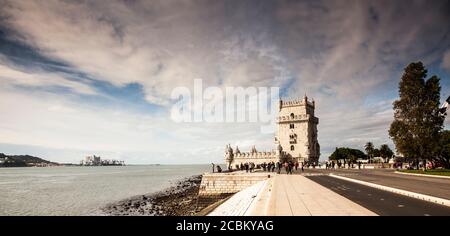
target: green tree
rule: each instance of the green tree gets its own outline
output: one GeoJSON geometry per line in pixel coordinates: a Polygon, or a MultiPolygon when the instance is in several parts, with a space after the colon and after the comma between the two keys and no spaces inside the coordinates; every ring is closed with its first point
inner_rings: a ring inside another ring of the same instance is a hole
{"type": "Polygon", "coordinates": [[[380,151],[378,148],[375,148],[373,151],[373,156],[376,157],[380,157],[381,156],[380,151]]]}
{"type": "Polygon", "coordinates": [[[374,146],[372,142],[367,142],[364,147],[365,147],[365,150],[367,154],[369,161],[370,163],[370,161],[373,156],[374,146]]]}
{"type": "Polygon", "coordinates": [[[367,157],[361,150],[344,147],[336,148],[335,151],[330,155],[329,160],[346,160],[346,161],[351,163],[355,163],[357,159],[366,159],[367,157]]]}
{"type": "Polygon", "coordinates": [[[335,151],[330,155],[329,160],[337,160],[344,159],[339,150],[340,149],[336,147],[335,151]]]}
{"type": "Polygon", "coordinates": [[[439,148],[440,132],[443,128],[444,115],[439,112],[440,92],[440,79],[434,75],[426,81],[427,71],[421,62],[409,64],[405,69],[399,85],[399,92],[400,98],[393,103],[394,109],[394,120],[391,125],[389,131],[389,135],[393,140],[397,150],[409,159],[413,159],[417,166],[421,160],[425,163],[426,160],[431,160],[437,156],[439,148]]]}
{"type": "Polygon", "coordinates": [[[384,145],[381,145],[379,150],[380,154],[380,156],[386,161],[384,162],[388,162],[390,157],[392,157],[394,153],[393,152],[387,144],[382,144],[384,145]]]}

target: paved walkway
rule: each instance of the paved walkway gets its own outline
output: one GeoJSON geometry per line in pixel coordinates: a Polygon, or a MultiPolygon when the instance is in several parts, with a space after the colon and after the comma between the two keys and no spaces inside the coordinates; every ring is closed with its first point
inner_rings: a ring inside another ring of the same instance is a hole
{"type": "Polygon", "coordinates": [[[241,215],[264,216],[324,216],[328,215],[337,216],[349,216],[354,215],[363,216],[376,214],[338,194],[300,175],[275,175],[275,176],[252,186],[236,194],[231,198],[213,211],[210,215],[241,215]]]}
{"type": "Polygon", "coordinates": [[[268,210],[266,215],[283,216],[350,216],[354,215],[363,216],[376,214],[361,206],[322,186],[300,175],[279,175],[274,178],[272,194],[269,200],[268,210]]]}

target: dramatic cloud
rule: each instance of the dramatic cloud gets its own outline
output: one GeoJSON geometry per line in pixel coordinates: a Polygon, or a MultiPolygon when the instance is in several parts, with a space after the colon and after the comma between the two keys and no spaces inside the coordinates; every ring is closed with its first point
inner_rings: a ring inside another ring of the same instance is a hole
{"type": "Polygon", "coordinates": [[[45,89],[54,88],[66,88],[78,93],[88,95],[94,95],[96,94],[95,90],[91,87],[85,84],[79,82],[66,79],[63,76],[56,73],[48,73],[44,71],[23,71],[16,69],[0,64],[0,84],[5,87],[8,86],[19,86],[33,88],[41,88],[45,89]]]}
{"type": "Polygon", "coordinates": [[[442,62],[442,67],[450,72],[450,50],[446,50],[448,51],[444,54],[442,62]]]}
{"type": "MultiPolygon", "coordinates": [[[[259,123],[217,124],[202,123],[186,124],[174,124],[169,117],[172,90],[179,85],[192,88],[194,79],[201,78],[204,86],[216,86],[222,89],[227,86],[281,87],[284,97],[301,97],[306,93],[316,101],[322,159],[326,159],[335,146],[362,147],[365,142],[372,141],[377,145],[387,143],[392,144],[387,135],[387,130],[392,119],[392,102],[397,98],[397,86],[403,69],[409,62],[422,60],[432,73],[439,71],[443,86],[442,96],[448,96],[450,65],[450,18],[448,1],[194,1],[57,1],[18,1],[0,0],[0,37],[4,43],[0,48],[0,111],[11,115],[7,118],[1,117],[0,136],[0,148],[14,151],[27,145],[53,150],[78,150],[77,153],[93,152],[129,158],[130,162],[141,163],[161,162],[176,163],[221,161],[224,144],[229,143],[247,148],[254,144],[268,151],[272,146],[272,135],[260,133],[259,123]],[[42,58],[63,65],[56,68],[42,58]],[[23,53],[22,47],[30,48],[32,53],[23,53]],[[29,117],[41,117],[28,123],[29,117]]],[[[73,157],[58,157],[54,160],[73,160],[73,157]]]]}
{"type": "MultiPolygon", "coordinates": [[[[150,103],[167,104],[171,90],[176,86],[190,86],[193,78],[202,78],[214,85],[218,84],[220,80],[227,84],[237,85],[241,83],[245,85],[260,81],[259,85],[264,86],[270,85],[276,76],[274,60],[269,54],[271,49],[264,48],[264,34],[257,32],[254,38],[244,34],[248,29],[234,29],[235,24],[228,25],[226,7],[224,3],[208,4],[195,4],[176,1],[172,3],[140,2],[129,3],[120,1],[105,5],[94,2],[85,3],[65,1],[37,1],[25,1],[10,3],[5,9],[6,25],[18,33],[17,39],[35,47],[44,55],[63,61],[91,75],[97,79],[107,81],[119,87],[128,83],[141,83],[144,87],[146,98],[150,103]]],[[[249,17],[242,13],[243,20],[249,17]]]]}

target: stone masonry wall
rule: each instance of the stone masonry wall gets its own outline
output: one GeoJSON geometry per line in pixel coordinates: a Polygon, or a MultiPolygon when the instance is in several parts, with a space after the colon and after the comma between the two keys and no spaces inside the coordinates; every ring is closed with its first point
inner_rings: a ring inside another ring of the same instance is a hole
{"type": "Polygon", "coordinates": [[[235,172],[231,173],[213,173],[215,174],[208,173],[203,175],[199,190],[198,205],[206,206],[240,191],[263,180],[267,179],[269,174],[265,173],[250,173],[235,172]]]}

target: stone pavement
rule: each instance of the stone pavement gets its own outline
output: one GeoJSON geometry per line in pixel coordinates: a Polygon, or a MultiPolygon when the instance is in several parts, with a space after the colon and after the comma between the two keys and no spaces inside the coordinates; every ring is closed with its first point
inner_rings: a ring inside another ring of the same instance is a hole
{"type": "Polygon", "coordinates": [[[269,203],[267,215],[284,216],[350,216],[354,215],[363,216],[376,214],[330,190],[300,175],[278,175],[274,180],[273,190],[269,203]]]}
{"type": "Polygon", "coordinates": [[[339,216],[349,216],[353,215],[364,216],[376,214],[338,194],[300,175],[283,175],[278,175],[254,185],[238,193],[216,209],[209,215],[242,215],[265,216],[324,216],[328,215],[339,216]]]}

